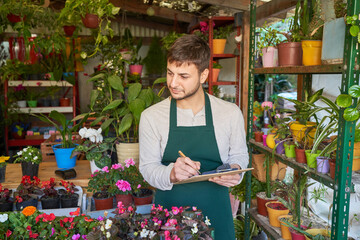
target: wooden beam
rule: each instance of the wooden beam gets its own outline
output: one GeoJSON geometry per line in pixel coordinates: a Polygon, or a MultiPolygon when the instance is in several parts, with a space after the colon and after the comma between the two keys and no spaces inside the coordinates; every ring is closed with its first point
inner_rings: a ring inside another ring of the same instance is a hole
{"type": "Polygon", "coordinates": [[[295,7],[298,1],[299,0],[272,0],[271,2],[264,4],[260,6],[256,9],[256,19],[257,21],[261,21],[262,19],[267,18],[278,15],[281,13],[286,12],[290,9],[295,7]]]}
{"type": "Polygon", "coordinates": [[[246,130],[247,128],[248,104],[248,93],[249,87],[248,89],[249,77],[249,71],[250,47],[250,15],[249,11],[246,11],[243,16],[243,45],[242,49],[243,53],[242,62],[242,71],[243,75],[241,77],[241,103],[240,108],[242,111],[244,119],[245,127],[246,130]]]}
{"type": "Polygon", "coordinates": [[[226,7],[238,10],[244,11],[249,11],[250,4],[250,0],[211,0],[196,0],[197,2],[209,4],[218,6],[222,7],[226,7]]]}
{"type": "MultiPolygon", "coordinates": [[[[154,16],[167,19],[175,20],[175,15],[177,20],[177,21],[189,23],[191,20],[195,15],[163,7],[153,6],[150,7],[152,7],[154,11],[154,16]]],[[[119,7],[122,9],[120,10],[125,10],[131,12],[143,14],[147,14],[147,9],[151,6],[144,4],[143,3],[142,1],[134,0],[121,0],[123,1],[115,0],[110,0],[110,1],[114,6],[119,7]]]]}
{"type": "MultiPolygon", "coordinates": [[[[129,25],[133,25],[142,27],[160,30],[168,32],[170,32],[174,30],[174,28],[172,25],[164,24],[159,23],[150,21],[145,19],[141,19],[132,17],[127,17],[126,19],[126,23],[129,25]]],[[[117,16],[116,21],[120,23],[121,23],[122,19],[121,16],[117,16]]],[[[180,29],[184,32],[187,30],[182,28],[180,29]]]]}

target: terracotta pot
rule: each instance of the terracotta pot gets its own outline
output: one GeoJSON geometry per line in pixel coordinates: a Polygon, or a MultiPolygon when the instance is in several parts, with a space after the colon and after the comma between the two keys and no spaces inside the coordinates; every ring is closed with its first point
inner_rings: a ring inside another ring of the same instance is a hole
{"type": "Polygon", "coordinates": [[[112,209],[113,207],[113,201],[114,197],[112,195],[111,197],[105,198],[95,198],[94,196],[95,205],[95,209],[98,210],[112,209]]]}
{"type": "Polygon", "coordinates": [[[98,16],[94,14],[91,14],[87,13],[83,19],[82,17],[82,21],[85,27],[92,29],[95,29],[99,27],[99,24],[100,20],[98,16]]]}
{"type": "Polygon", "coordinates": [[[301,66],[302,64],[302,50],[301,43],[299,42],[289,42],[285,43],[282,43],[278,44],[278,50],[279,66],[301,66]]]}
{"type": "Polygon", "coordinates": [[[66,106],[70,106],[70,99],[68,98],[60,98],[60,106],[64,106],[62,107],[66,106]]]}
{"type": "Polygon", "coordinates": [[[121,201],[125,207],[130,206],[132,204],[133,200],[132,195],[130,194],[124,195],[126,194],[117,194],[115,195],[116,201],[117,203],[121,201]]]}
{"type": "Polygon", "coordinates": [[[151,204],[153,199],[153,191],[149,189],[141,189],[142,195],[145,195],[143,196],[139,196],[133,195],[134,204],[137,206],[142,205],[151,204]]]}
{"type": "Polygon", "coordinates": [[[262,142],[263,140],[263,136],[262,138],[263,134],[262,132],[254,132],[254,137],[256,142],[262,142]]]}
{"type": "Polygon", "coordinates": [[[64,31],[67,37],[68,36],[72,36],[75,30],[76,30],[76,26],[63,26],[64,31]]]}
{"type": "Polygon", "coordinates": [[[303,149],[295,148],[296,160],[297,162],[302,163],[306,163],[306,160],[305,149],[303,149]]]}
{"type": "Polygon", "coordinates": [[[274,198],[264,198],[260,195],[264,195],[264,192],[259,192],[261,193],[256,194],[257,205],[257,209],[259,214],[264,216],[268,216],[268,213],[265,205],[266,203],[276,201],[276,199],[274,198]]]}
{"type": "Polygon", "coordinates": [[[336,164],[336,160],[334,159],[330,159],[329,163],[330,165],[330,176],[333,180],[335,178],[336,164]]]}
{"type": "Polygon", "coordinates": [[[213,72],[212,76],[212,80],[213,82],[217,82],[219,74],[221,69],[215,68],[217,69],[213,68],[215,69],[212,69],[212,74],[213,72]]]}
{"type": "Polygon", "coordinates": [[[266,206],[269,218],[269,222],[271,226],[277,227],[281,227],[280,226],[279,216],[288,214],[289,213],[289,209],[288,209],[280,202],[274,201],[276,202],[268,202],[264,205],[266,206]]]}

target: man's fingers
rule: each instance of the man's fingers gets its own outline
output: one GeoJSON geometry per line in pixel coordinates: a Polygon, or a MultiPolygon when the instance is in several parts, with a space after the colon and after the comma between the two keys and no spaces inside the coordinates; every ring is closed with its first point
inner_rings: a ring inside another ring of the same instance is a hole
{"type": "Polygon", "coordinates": [[[197,171],[200,170],[200,164],[201,166],[200,162],[194,161],[193,162],[190,158],[186,157],[187,158],[182,158],[184,159],[184,163],[192,168],[197,171]]]}

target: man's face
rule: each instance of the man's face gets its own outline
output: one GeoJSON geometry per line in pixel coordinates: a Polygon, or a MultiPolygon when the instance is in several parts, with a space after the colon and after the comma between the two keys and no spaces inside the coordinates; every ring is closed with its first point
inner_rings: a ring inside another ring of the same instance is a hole
{"type": "Polygon", "coordinates": [[[200,75],[198,70],[194,64],[183,63],[181,66],[177,66],[176,62],[171,63],[167,62],[167,85],[171,94],[174,99],[178,100],[182,100],[192,96],[196,94],[199,90],[202,83],[204,83],[208,75],[208,69],[205,69],[200,75]]]}

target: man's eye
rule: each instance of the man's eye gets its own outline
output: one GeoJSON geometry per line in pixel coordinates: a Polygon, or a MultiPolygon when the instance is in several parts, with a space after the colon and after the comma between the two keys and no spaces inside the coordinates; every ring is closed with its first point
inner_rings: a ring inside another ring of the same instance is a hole
{"type": "Polygon", "coordinates": [[[182,76],[181,75],[182,79],[187,79],[189,77],[187,76],[182,76]]]}
{"type": "Polygon", "coordinates": [[[171,76],[174,74],[170,72],[166,73],[171,76]]]}

